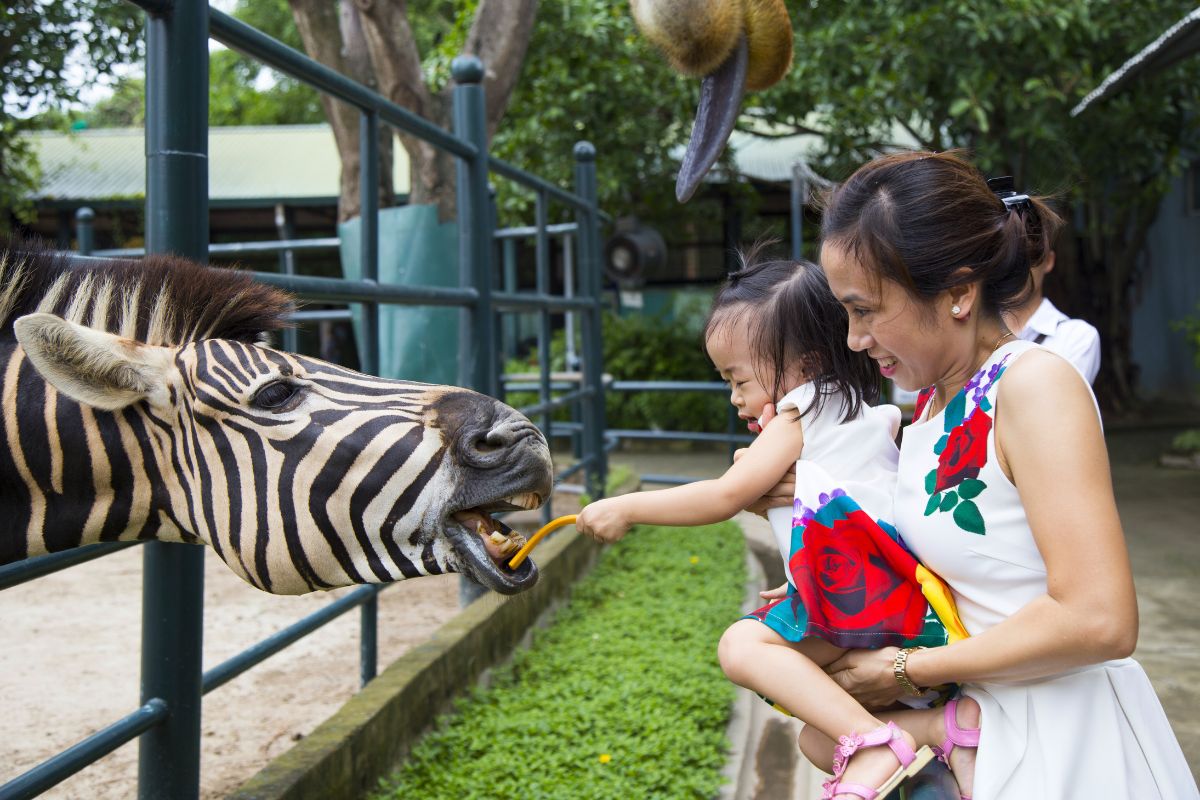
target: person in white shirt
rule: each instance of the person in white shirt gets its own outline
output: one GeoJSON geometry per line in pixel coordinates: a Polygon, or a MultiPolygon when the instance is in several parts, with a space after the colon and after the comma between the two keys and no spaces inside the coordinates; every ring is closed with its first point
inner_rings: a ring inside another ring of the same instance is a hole
{"type": "Polygon", "coordinates": [[[1077,368],[1090,384],[1098,373],[1100,362],[1100,344],[1099,335],[1095,327],[1083,320],[1068,317],[1043,295],[1044,276],[1054,269],[1055,257],[1052,251],[1046,260],[1031,270],[1033,289],[1026,301],[1006,314],[1005,320],[1010,330],[1017,332],[1018,338],[1040,344],[1061,356],[1077,368]]]}

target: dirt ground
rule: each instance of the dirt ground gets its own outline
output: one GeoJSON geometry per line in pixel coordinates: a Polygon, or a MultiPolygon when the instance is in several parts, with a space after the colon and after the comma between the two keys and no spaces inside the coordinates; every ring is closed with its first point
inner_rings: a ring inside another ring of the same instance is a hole
{"type": "MultiPolygon", "coordinates": [[[[138,705],[142,552],[132,548],[0,593],[0,784],[11,779],[135,709],[138,705]]],[[[204,697],[202,716],[201,798],[222,798],[334,713],[358,688],[359,613],[355,609],[204,697]]],[[[272,596],[245,584],[210,553],[206,554],[204,669],[214,666],[350,590],[291,597],[272,596]]],[[[378,661],[381,670],[458,612],[458,576],[450,575],[400,582],[380,595],[378,661]]],[[[41,796],[74,800],[126,800],[137,795],[137,745],[131,742],[41,796]]]]}

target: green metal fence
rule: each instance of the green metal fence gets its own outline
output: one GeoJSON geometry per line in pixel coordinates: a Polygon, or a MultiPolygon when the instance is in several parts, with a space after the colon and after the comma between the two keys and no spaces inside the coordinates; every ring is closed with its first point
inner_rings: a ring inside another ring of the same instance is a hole
{"type": "MultiPolygon", "coordinates": [[[[550,435],[549,414],[559,406],[581,407],[581,458],[559,478],[583,469],[592,496],[603,495],[607,450],[614,442],[605,440],[600,332],[600,222],[605,218],[596,205],[595,150],[585,141],[575,146],[575,191],[568,191],[489,155],[484,121],[483,66],[476,58],[459,58],[453,66],[453,132],[444,131],[375,93],[198,0],[132,0],[147,12],[146,142],[146,253],[174,253],[205,262],[209,252],[207,128],[209,36],[360,110],[362,210],[362,280],[354,281],[288,274],[255,273],[255,277],[306,299],[363,304],[366,372],[374,372],[378,366],[379,303],[462,307],[460,383],[496,396],[501,390],[495,318],[503,312],[540,312],[539,351],[548,355],[551,314],[570,311],[579,319],[582,336],[582,380],[571,393],[551,396],[548,358],[541,359],[538,404],[529,410],[550,435]],[[377,186],[379,125],[393,126],[457,157],[461,285],[456,288],[389,285],[378,283],[377,186]],[[534,292],[497,291],[493,283],[493,227],[488,182],[492,174],[514,181],[536,194],[537,285],[534,292]],[[578,293],[571,298],[550,294],[548,212],[551,201],[574,210],[578,251],[578,293]]],[[[139,736],[138,798],[184,800],[200,795],[200,697],[338,616],[358,606],[362,609],[361,677],[364,684],[375,676],[376,585],[361,588],[205,673],[202,669],[203,549],[156,542],[144,543],[143,626],[141,649],[141,706],[130,714],[0,787],[0,800],[33,797],[139,736]]],[[[135,544],[95,545],[0,568],[0,590],[135,544]]],[[[89,230],[79,244],[90,250],[89,230]]]]}

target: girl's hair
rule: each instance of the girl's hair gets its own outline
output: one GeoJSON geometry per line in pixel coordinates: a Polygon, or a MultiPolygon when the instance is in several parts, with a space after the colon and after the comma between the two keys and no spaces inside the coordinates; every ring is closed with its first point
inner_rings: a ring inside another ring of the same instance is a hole
{"type": "Polygon", "coordinates": [[[1006,205],[988,185],[983,175],[959,153],[904,152],[889,155],[870,161],[825,196],[822,229],[823,242],[841,247],[869,270],[904,287],[912,297],[925,305],[944,290],[978,281],[982,282],[981,313],[997,314],[1019,305],[1032,289],[1030,270],[1049,256],[1062,221],[1041,197],[1029,197],[1028,202],[1006,205]]]}
{"type": "Polygon", "coordinates": [[[801,368],[816,390],[811,404],[799,413],[819,412],[830,395],[841,395],[846,421],[858,415],[863,403],[873,403],[879,398],[880,380],[873,361],[864,353],[852,352],[847,346],[848,320],[846,312],[831,292],[822,269],[809,261],[759,260],[764,247],[761,243],[742,256],[742,267],[728,275],[726,282],[715,295],[704,330],[705,342],[729,325],[745,325],[754,367],[770,370],[769,374],[755,376],[776,402],[795,386],[786,386],[790,369],[801,368]]]}

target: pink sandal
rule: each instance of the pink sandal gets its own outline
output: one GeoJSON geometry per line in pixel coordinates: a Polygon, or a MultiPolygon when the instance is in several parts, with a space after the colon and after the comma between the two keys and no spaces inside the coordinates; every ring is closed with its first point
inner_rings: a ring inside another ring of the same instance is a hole
{"type": "MultiPolygon", "coordinates": [[[[971,748],[978,747],[980,736],[980,728],[968,730],[960,728],[956,718],[958,698],[948,702],[944,708],[944,718],[946,729],[946,738],[941,745],[932,748],[937,758],[949,767],[949,756],[956,746],[971,748]]],[[[968,795],[961,795],[961,800],[972,800],[968,795]]]]}
{"type": "Polygon", "coordinates": [[[865,734],[853,733],[839,737],[834,756],[833,767],[833,777],[824,782],[822,800],[831,800],[839,794],[846,793],[854,794],[866,800],[873,800],[890,792],[904,780],[917,772],[930,760],[929,750],[924,748],[925,758],[921,760],[900,734],[900,730],[892,721],[865,734]],[[885,744],[890,748],[901,765],[885,782],[875,789],[859,784],[839,782],[845,772],[850,758],[860,749],[885,744]]]}

